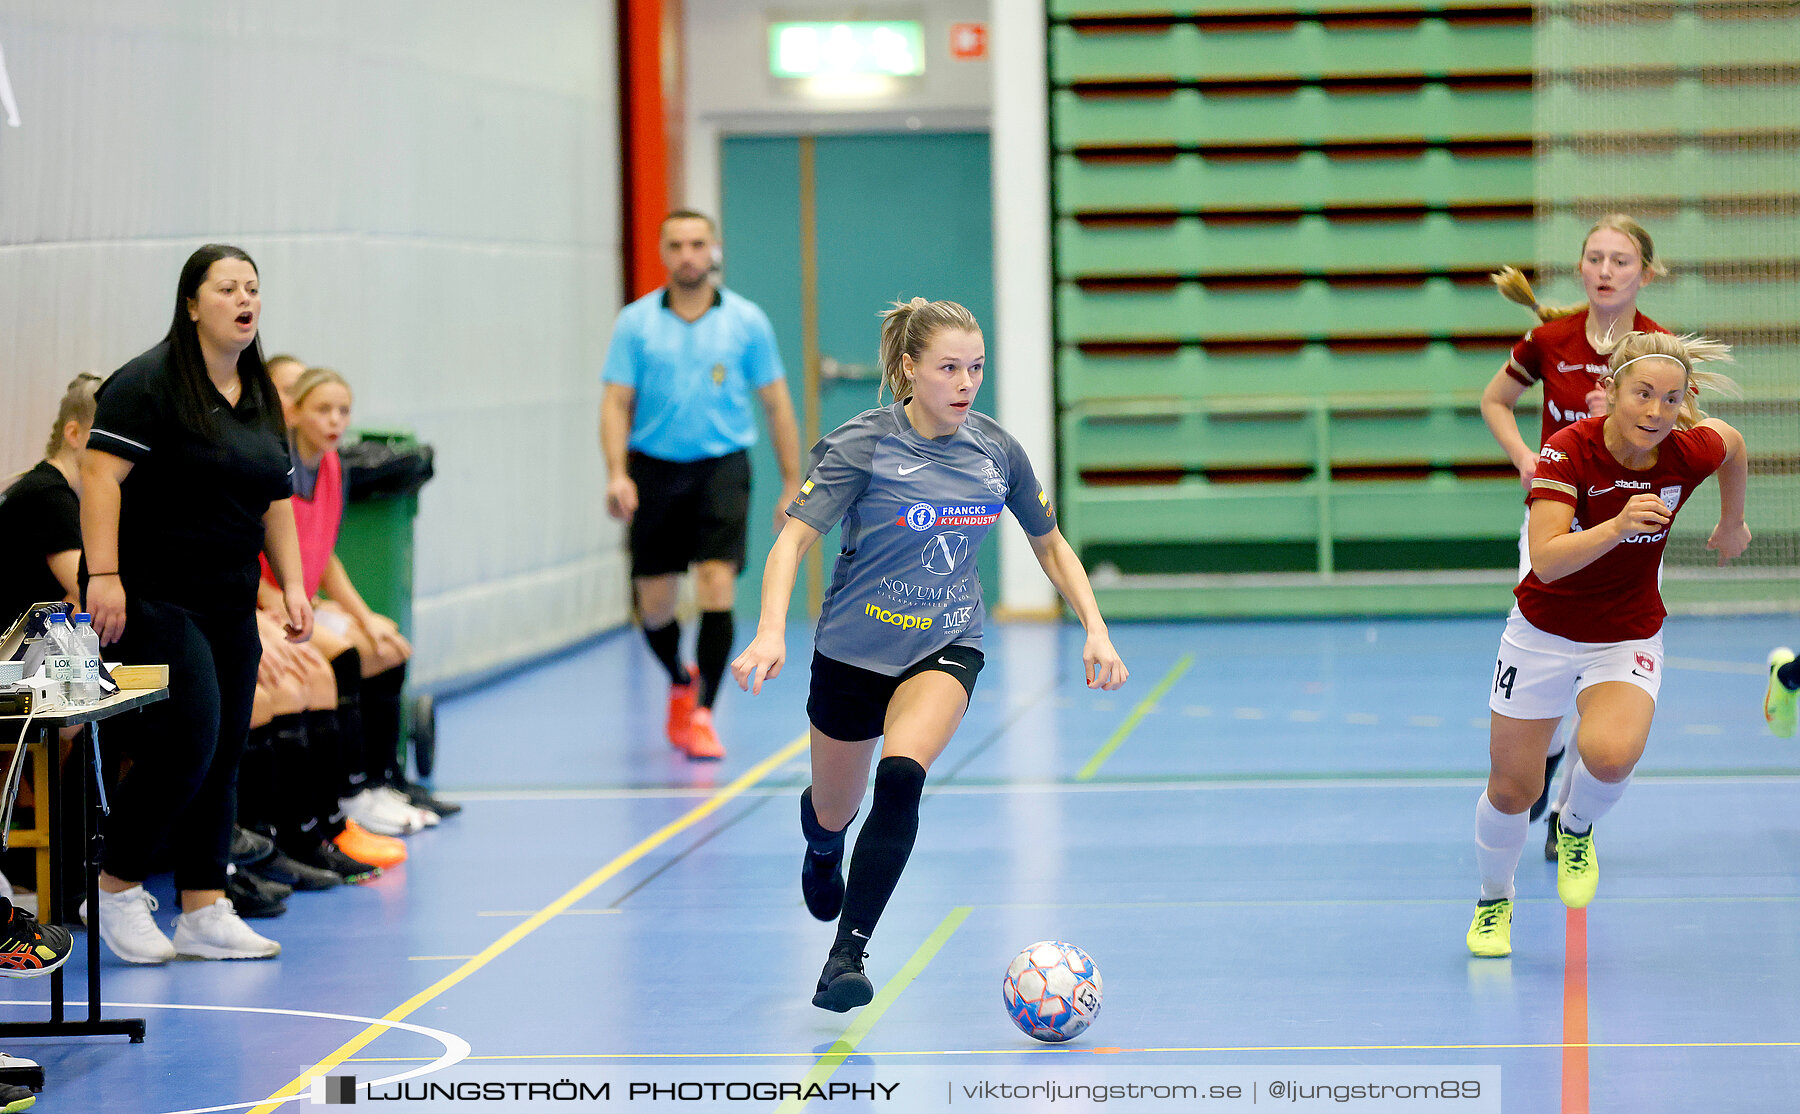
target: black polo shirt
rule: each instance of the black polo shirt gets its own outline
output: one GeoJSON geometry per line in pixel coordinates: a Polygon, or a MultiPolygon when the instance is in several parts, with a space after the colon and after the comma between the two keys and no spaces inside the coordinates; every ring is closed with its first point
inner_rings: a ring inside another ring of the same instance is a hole
{"type": "Polygon", "coordinates": [[[0,631],[6,630],[31,604],[63,599],[66,591],[47,566],[48,556],[82,548],[78,498],[61,472],[47,461],[40,461],[0,495],[0,631]]]}
{"type": "Polygon", "coordinates": [[[248,383],[234,408],[213,390],[215,431],[210,439],[182,425],[177,415],[174,374],[167,341],[124,365],[100,387],[89,447],[129,460],[134,465],[121,488],[119,569],[128,597],[159,600],[204,613],[253,609],[264,537],[263,517],[271,504],[292,494],[286,441],[265,421],[248,383]]]}

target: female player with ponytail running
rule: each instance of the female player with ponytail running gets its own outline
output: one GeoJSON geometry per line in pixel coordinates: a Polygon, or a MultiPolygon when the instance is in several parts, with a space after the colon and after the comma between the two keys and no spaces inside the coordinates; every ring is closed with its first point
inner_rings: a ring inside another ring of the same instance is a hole
{"type": "MultiPolygon", "coordinates": [[[[1530,308],[1541,322],[1513,347],[1508,360],[1484,389],[1481,404],[1483,419],[1517,471],[1528,494],[1539,456],[1520,436],[1513,414],[1518,399],[1536,382],[1544,384],[1540,445],[1563,428],[1593,414],[1604,414],[1606,395],[1600,384],[1607,371],[1606,357],[1625,333],[1668,331],[1637,310],[1636,301],[1640,289],[1668,269],[1657,257],[1651,237],[1633,218],[1617,213],[1600,218],[1585,237],[1578,270],[1588,301],[1572,307],[1541,306],[1525,276],[1509,266],[1491,277],[1505,298],[1530,308]]],[[[1575,730],[1574,716],[1563,732],[1550,741],[1551,752],[1545,756],[1545,792],[1531,807],[1530,820],[1536,820],[1547,807],[1552,777],[1575,730]]],[[[1526,518],[1519,535],[1519,577],[1522,581],[1530,570],[1526,518]]],[[[1554,858],[1555,809],[1545,849],[1547,857],[1554,858]]]]}
{"type": "Polygon", "coordinates": [[[767,558],[758,634],[731,667],[740,686],[754,693],[783,671],[788,605],[799,561],[821,536],[842,521],[842,546],[816,628],[808,705],[813,783],[801,796],[801,825],[807,844],[801,879],[805,903],[815,918],[840,922],[812,1003],[839,1013],[870,1002],[874,990],[863,969],[864,948],[902,874],[916,837],[920,798],[927,771],[955,734],[984,661],[981,644],[984,609],[976,567],[977,550],[1004,506],[1024,526],[1041,566],[1087,630],[1083,656],[1087,686],[1115,691],[1129,675],[1111,642],[1080,560],[1057,529],[1053,508],[1020,444],[992,419],[971,409],[983,377],[984,343],[974,315],[956,303],[915,298],[882,314],[881,363],[894,403],[866,411],[823,438],[812,450],[809,473],[767,558]],[[857,841],[846,888],[842,866],[846,833],[861,800],[878,743],[873,803],[857,841]]]}
{"type": "Polygon", "coordinates": [[[1566,906],[1581,909],[1593,899],[1598,877],[1592,827],[1622,796],[1646,745],[1662,676],[1662,605],[1657,572],[1674,517],[1708,475],[1719,472],[1720,518],[1707,543],[1723,564],[1742,553],[1751,538],[1743,517],[1748,468],[1744,439],[1733,427],[1698,410],[1699,389],[1729,390],[1730,379],[1694,370],[1698,362],[1728,358],[1728,346],[1702,338],[1634,331],[1620,340],[1609,359],[1605,414],[1584,419],[1550,437],[1543,448],[1528,496],[1531,570],[1519,585],[1499,650],[1491,696],[1490,778],[1477,804],[1475,832],[1482,891],[1466,941],[1474,956],[1509,956],[1514,875],[1527,836],[1527,811],[1542,789],[1540,760],[1561,719],[1574,706],[1582,714],[1568,802],[1558,823],[1558,893],[1566,906]]]}

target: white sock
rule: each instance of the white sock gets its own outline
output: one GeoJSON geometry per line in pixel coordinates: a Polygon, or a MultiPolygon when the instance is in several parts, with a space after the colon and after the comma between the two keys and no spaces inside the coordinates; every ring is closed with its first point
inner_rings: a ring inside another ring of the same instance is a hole
{"type": "Polygon", "coordinates": [[[1510,899],[1514,896],[1514,876],[1526,841],[1529,824],[1528,811],[1508,816],[1493,806],[1485,792],[1478,799],[1476,811],[1476,835],[1477,859],[1481,877],[1481,900],[1510,899]]]}
{"type": "Polygon", "coordinates": [[[1621,799],[1630,781],[1630,776],[1616,783],[1603,782],[1590,773],[1583,762],[1578,762],[1570,776],[1571,787],[1566,806],[1561,813],[1561,823],[1566,830],[1578,834],[1586,832],[1621,799]]]}
{"type": "Polygon", "coordinates": [[[1565,813],[1573,780],[1574,765],[1579,762],[1579,753],[1576,739],[1579,720],[1578,714],[1572,713],[1564,721],[1562,732],[1565,739],[1564,758],[1559,769],[1560,780],[1553,810],[1560,814],[1565,813]]]}

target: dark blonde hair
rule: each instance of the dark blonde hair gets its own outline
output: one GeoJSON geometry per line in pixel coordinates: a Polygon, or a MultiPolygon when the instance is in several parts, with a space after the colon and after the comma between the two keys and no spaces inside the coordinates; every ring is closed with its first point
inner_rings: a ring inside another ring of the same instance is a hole
{"type": "Polygon", "coordinates": [[[1606,391],[1611,409],[1620,388],[1620,373],[1628,363],[1648,357],[1663,357],[1678,363],[1684,369],[1686,388],[1676,425],[1678,429],[1690,429],[1708,417],[1698,406],[1698,397],[1702,388],[1730,398],[1740,394],[1736,382],[1721,373],[1697,370],[1695,365],[1704,362],[1732,362],[1729,345],[1711,338],[1692,334],[1679,336],[1666,333],[1633,331],[1622,336],[1610,356],[1606,391]]]}
{"type": "Polygon", "coordinates": [[[324,385],[333,384],[343,386],[347,392],[353,393],[348,383],[341,374],[332,369],[324,367],[312,367],[305,370],[296,382],[293,391],[292,405],[297,409],[311,392],[324,385]]]}
{"type": "MultiPolygon", "coordinates": [[[[1569,306],[1544,306],[1538,302],[1528,279],[1515,268],[1509,266],[1490,276],[1502,295],[1510,301],[1530,308],[1542,323],[1584,312],[1589,307],[1585,302],[1569,306]]],[[[1607,229],[1619,232],[1632,240],[1639,252],[1645,272],[1659,276],[1667,273],[1667,266],[1656,257],[1654,243],[1648,232],[1636,221],[1626,214],[1614,213],[1602,217],[1589,229],[1582,242],[1584,255],[1588,241],[1598,230],[1607,229]]]]}
{"type": "Polygon", "coordinates": [[[954,330],[980,334],[981,329],[973,314],[961,304],[948,301],[929,301],[921,296],[905,302],[897,301],[880,314],[882,320],[879,356],[883,374],[877,389],[877,405],[881,403],[884,389],[890,390],[896,400],[904,400],[912,394],[911,383],[904,370],[902,355],[918,361],[929,343],[940,331],[954,330]]]}
{"type": "Polygon", "coordinates": [[[85,427],[91,426],[96,412],[96,393],[103,377],[90,372],[83,372],[70,382],[59,404],[56,419],[51,431],[45,452],[46,459],[56,456],[66,444],[64,429],[68,422],[75,421],[85,427]]]}

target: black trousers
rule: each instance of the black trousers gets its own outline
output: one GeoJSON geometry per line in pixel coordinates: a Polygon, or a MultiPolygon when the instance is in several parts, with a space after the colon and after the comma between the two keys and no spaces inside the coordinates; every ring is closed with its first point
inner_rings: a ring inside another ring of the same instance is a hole
{"type": "Polygon", "coordinates": [[[237,775],[247,735],[261,650],[253,610],[201,614],[161,601],[128,599],[126,633],[106,654],[128,664],[169,664],[169,699],[114,719],[101,735],[132,760],[114,793],[104,829],[104,868],[123,881],[142,881],[165,846],[178,890],[223,890],[236,811],[237,775]]]}

